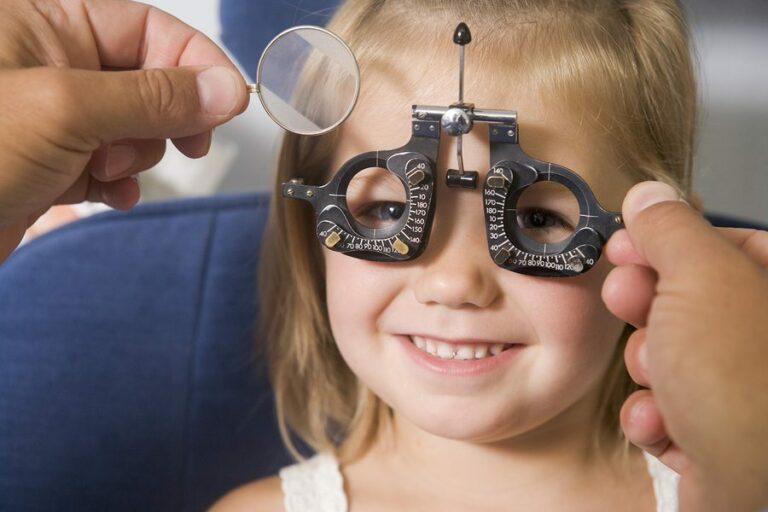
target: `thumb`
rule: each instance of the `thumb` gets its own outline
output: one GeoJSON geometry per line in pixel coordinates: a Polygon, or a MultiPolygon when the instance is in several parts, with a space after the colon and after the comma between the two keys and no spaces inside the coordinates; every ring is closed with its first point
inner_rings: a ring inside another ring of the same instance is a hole
{"type": "Polygon", "coordinates": [[[733,266],[735,262],[743,259],[737,248],[709,224],[703,216],[688,205],[672,187],[661,182],[645,182],[634,186],[626,196],[622,209],[627,230],[633,247],[641,259],[645,261],[664,279],[691,277],[695,278],[733,266]]]}
{"type": "Polygon", "coordinates": [[[245,82],[238,73],[228,68],[218,67],[184,67],[111,72],[74,70],[61,70],[53,71],[60,83],[54,98],[60,112],[65,112],[68,131],[81,137],[93,148],[116,140],[133,138],[152,139],[186,137],[204,132],[227,121],[244,110],[248,103],[248,95],[245,82]]]}

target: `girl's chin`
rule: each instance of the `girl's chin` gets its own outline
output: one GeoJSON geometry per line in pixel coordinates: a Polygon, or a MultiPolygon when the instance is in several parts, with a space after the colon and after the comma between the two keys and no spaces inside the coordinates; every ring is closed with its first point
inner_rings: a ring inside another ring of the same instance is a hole
{"type": "MultiPolygon", "coordinates": [[[[408,422],[413,427],[426,433],[439,437],[458,441],[475,442],[491,442],[501,440],[515,435],[516,425],[512,418],[502,418],[498,415],[490,414],[484,416],[481,412],[457,409],[442,410],[423,408],[419,408],[415,411],[406,411],[412,414],[399,413],[399,418],[408,422]]],[[[518,430],[523,432],[526,428],[521,425],[518,430]]]]}

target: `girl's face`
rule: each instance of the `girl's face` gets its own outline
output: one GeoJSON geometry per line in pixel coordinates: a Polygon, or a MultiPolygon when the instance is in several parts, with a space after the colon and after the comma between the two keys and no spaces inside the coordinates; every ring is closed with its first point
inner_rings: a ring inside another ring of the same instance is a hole
{"type": "MultiPolygon", "coordinates": [[[[600,298],[600,288],[609,268],[604,259],[585,275],[569,278],[547,278],[522,275],[498,268],[489,256],[484,226],[482,184],[490,165],[486,125],[478,123],[464,139],[465,169],[479,171],[477,190],[448,188],[445,184],[446,169],[457,168],[455,139],[443,134],[436,178],[436,210],[428,246],[418,259],[403,263],[380,263],[353,258],[324,248],[328,310],[333,333],[343,358],[358,377],[403,418],[420,429],[447,438],[488,442],[580,421],[593,417],[598,385],[607,368],[624,324],[608,312],[600,298]],[[415,342],[466,355],[471,350],[483,359],[447,361],[418,348],[415,342]],[[496,356],[491,346],[505,343],[505,350],[496,356]]],[[[480,108],[517,110],[521,145],[530,156],[569,167],[587,181],[604,207],[617,211],[632,182],[620,173],[605,141],[549,97],[544,101],[529,89],[506,82],[495,87],[488,73],[483,80],[469,81],[465,97],[480,108]]],[[[398,148],[409,139],[411,104],[449,105],[456,100],[455,61],[439,62],[424,60],[408,68],[427,70],[415,76],[387,65],[386,72],[370,67],[363,77],[363,90],[356,110],[345,124],[332,168],[334,173],[346,160],[362,152],[398,148]]]]}

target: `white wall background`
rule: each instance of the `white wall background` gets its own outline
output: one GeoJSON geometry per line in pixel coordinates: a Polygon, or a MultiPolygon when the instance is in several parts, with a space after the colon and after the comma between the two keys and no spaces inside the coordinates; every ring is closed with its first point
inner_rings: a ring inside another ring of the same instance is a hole
{"type": "Polygon", "coordinates": [[[768,225],[768,14],[751,20],[710,20],[692,27],[701,63],[700,81],[703,99],[694,183],[708,210],[727,213],[757,220],[768,225]]]}
{"type": "MultiPolygon", "coordinates": [[[[697,152],[696,190],[701,194],[708,210],[759,220],[768,224],[768,0],[737,0],[727,3],[716,0],[683,0],[699,56],[702,99],[700,142],[697,152]]],[[[213,189],[224,192],[268,189],[272,182],[273,150],[278,131],[262,111],[257,99],[253,98],[251,106],[245,114],[217,130],[215,146],[210,156],[194,163],[172,153],[161,165],[176,174],[185,170],[170,169],[180,165],[193,175],[210,178],[200,192],[206,193],[213,189]]],[[[218,0],[148,0],[153,4],[171,13],[219,41],[218,0]]],[[[288,0],[252,0],[263,2],[288,0]]]]}

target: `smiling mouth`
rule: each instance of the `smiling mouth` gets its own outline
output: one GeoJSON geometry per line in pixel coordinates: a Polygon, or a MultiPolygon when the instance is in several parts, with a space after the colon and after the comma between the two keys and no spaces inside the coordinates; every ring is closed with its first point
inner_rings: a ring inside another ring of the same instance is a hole
{"type": "Polygon", "coordinates": [[[416,348],[433,356],[446,360],[474,360],[491,358],[518,344],[506,343],[476,343],[466,344],[448,343],[420,336],[413,335],[409,337],[411,342],[416,348]]]}

